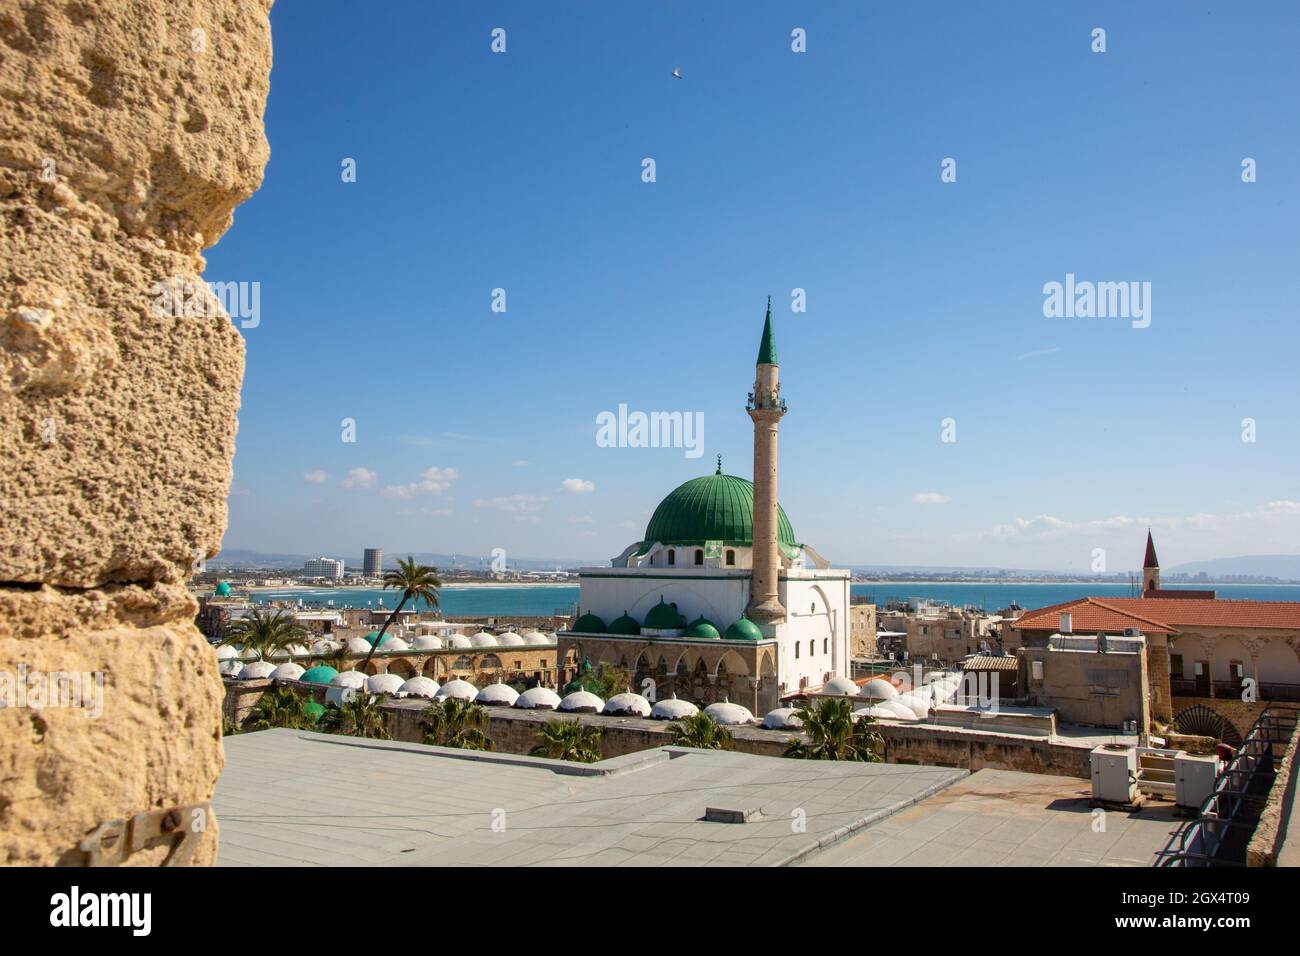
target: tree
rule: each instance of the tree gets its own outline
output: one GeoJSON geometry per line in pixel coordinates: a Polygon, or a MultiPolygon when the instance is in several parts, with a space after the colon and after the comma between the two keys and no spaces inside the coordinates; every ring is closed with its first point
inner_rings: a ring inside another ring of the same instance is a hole
{"type": "Polygon", "coordinates": [[[866,714],[855,720],[850,702],[844,699],[821,699],[813,706],[805,706],[795,711],[809,740],[807,744],[797,738],[790,739],[783,756],[802,759],[839,760],[870,762],[881,762],[880,752],[883,748],[883,740],[875,728],[875,720],[866,714]]]}
{"type": "Polygon", "coordinates": [[[703,749],[731,750],[734,743],[731,733],[727,728],[716,723],[706,714],[700,712],[669,725],[668,730],[673,745],[703,749]]]}
{"type": "Polygon", "coordinates": [[[599,727],[583,726],[578,719],[570,721],[555,719],[547,722],[536,733],[537,744],[529,751],[531,755],[585,763],[592,763],[602,759],[601,744],[603,733],[599,727]]]}
{"type": "Polygon", "coordinates": [[[390,740],[386,718],[381,708],[382,699],[375,695],[359,692],[341,705],[330,705],[319,719],[319,728],[326,732],[370,739],[390,740]]]}
{"type": "Polygon", "coordinates": [[[286,651],[294,645],[303,643],[307,637],[307,631],[295,621],[291,611],[278,609],[273,612],[255,607],[249,617],[237,620],[231,624],[226,637],[221,641],[220,645],[239,645],[246,649],[255,651],[261,659],[265,660],[275,652],[286,651]]]}
{"type": "Polygon", "coordinates": [[[411,599],[422,600],[431,607],[439,607],[438,589],[442,586],[436,575],[436,567],[416,564],[412,555],[405,560],[398,559],[398,569],[385,572],[383,589],[401,589],[402,595],[401,600],[382,626],[361,666],[363,671],[383,641],[386,631],[395,620],[405,604],[411,599]]]}
{"type": "Polygon", "coordinates": [[[422,714],[421,723],[425,730],[424,743],[458,749],[487,751],[493,749],[493,744],[486,732],[488,717],[486,709],[481,705],[471,701],[448,697],[432,701],[422,714]]]}
{"type": "Polygon", "coordinates": [[[308,699],[287,687],[277,687],[263,694],[246,719],[242,729],[246,731],[254,731],[278,728],[301,729],[310,729],[314,724],[307,708],[308,699]]]}

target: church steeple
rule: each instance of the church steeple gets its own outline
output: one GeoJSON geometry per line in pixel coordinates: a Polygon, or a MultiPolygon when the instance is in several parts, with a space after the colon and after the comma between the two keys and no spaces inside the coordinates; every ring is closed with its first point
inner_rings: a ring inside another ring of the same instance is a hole
{"type": "Polygon", "coordinates": [[[1160,586],[1160,569],[1150,529],[1149,528],[1143,565],[1143,592],[1158,591],[1160,586]]]}

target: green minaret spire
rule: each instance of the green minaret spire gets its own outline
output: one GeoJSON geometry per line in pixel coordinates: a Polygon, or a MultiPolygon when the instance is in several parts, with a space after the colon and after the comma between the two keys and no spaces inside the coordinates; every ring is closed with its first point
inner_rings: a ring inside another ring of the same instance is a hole
{"type": "Polygon", "coordinates": [[[774,334],[772,329],[771,314],[771,299],[769,295],[764,327],[760,347],[756,364],[763,364],[778,365],[774,334]]]}

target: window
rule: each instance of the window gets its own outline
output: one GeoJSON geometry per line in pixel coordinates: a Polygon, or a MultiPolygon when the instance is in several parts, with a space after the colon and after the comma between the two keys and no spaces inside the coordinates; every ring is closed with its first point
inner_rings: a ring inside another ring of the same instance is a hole
{"type": "Polygon", "coordinates": [[[810,640],[809,645],[810,643],[809,652],[810,656],[815,656],[815,640],[810,640]]]}
{"type": "Polygon", "coordinates": [[[1242,680],[1244,673],[1243,662],[1234,660],[1229,662],[1229,671],[1231,679],[1238,681],[1242,680]]]}
{"type": "Polygon", "coordinates": [[[1184,673],[1184,668],[1182,655],[1170,655],[1170,674],[1178,678],[1182,678],[1184,673]]]}
{"type": "Polygon", "coordinates": [[[517,671],[522,669],[522,660],[515,660],[513,665],[515,670],[517,671]]]}
{"type": "Polygon", "coordinates": [[[799,660],[800,654],[800,642],[795,642],[794,648],[795,654],[795,658],[799,660]]]}
{"type": "Polygon", "coordinates": [[[728,549],[726,552],[726,564],[729,566],[735,566],[735,551],[732,549],[728,549]]]}
{"type": "Polygon", "coordinates": [[[669,549],[667,553],[667,561],[668,565],[675,565],[675,549],[669,549]]]}
{"type": "Polygon", "coordinates": [[[823,653],[829,653],[829,642],[828,638],[825,638],[823,644],[824,644],[823,649],[823,653]]]}
{"type": "Polygon", "coordinates": [[[501,660],[495,655],[489,654],[480,659],[480,667],[484,669],[501,669],[501,660]]]}
{"type": "Polygon", "coordinates": [[[474,666],[469,656],[461,655],[452,663],[452,669],[457,670],[472,670],[474,666]]]}
{"type": "Polygon", "coordinates": [[[539,665],[543,668],[547,668],[547,661],[546,659],[542,659],[539,665]]]}
{"type": "Polygon", "coordinates": [[[696,549],[694,553],[694,563],[697,567],[703,565],[704,555],[702,549],[696,549]]]}

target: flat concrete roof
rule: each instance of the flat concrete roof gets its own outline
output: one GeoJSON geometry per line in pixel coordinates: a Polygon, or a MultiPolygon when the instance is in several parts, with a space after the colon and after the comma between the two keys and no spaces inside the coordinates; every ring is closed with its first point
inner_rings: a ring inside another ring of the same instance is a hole
{"type": "Polygon", "coordinates": [[[806,866],[1153,866],[1187,820],[1175,815],[1170,804],[1149,805],[1133,812],[1106,811],[1102,833],[1094,830],[1089,781],[1081,779],[984,769],[919,803],[898,812],[804,860],[806,866]]]}
{"type": "Polygon", "coordinates": [[[883,820],[969,776],[964,769],[904,765],[821,762],[663,747],[586,765],[504,754],[487,754],[280,729],[232,736],[225,739],[226,763],[213,799],[221,834],[218,865],[508,865],[770,865],[794,862],[856,829],[883,820]],[[747,823],[705,822],[706,808],[761,812],[747,823]]]}

